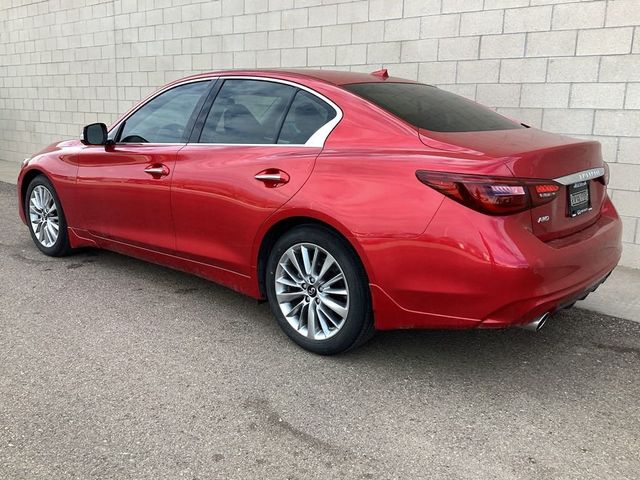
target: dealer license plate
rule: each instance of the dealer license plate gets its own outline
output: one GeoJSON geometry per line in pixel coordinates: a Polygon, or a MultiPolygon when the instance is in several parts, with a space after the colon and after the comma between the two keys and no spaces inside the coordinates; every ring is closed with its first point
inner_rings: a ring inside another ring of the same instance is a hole
{"type": "Polygon", "coordinates": [[[591,209],[590,199],[589,184],[588,180],[583,182],[579,182],[568,186],[568,197],[569,217],[575,217],[584,213],[591,209]]]}

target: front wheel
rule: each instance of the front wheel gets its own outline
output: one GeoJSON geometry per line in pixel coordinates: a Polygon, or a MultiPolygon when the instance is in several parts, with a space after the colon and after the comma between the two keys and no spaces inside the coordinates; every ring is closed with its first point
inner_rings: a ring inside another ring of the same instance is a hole
{"type": "Polygon", "coordinates": [[[49,256],[62,256],[68,254],[71,250],[68,237],[66,219],[59,199],[51,182],[44,175],[39,175],[32,180],[27,188],[24,207],[31,236],[35,244],[40,251],[49,256]]]}
{"type": "Polygon", "coordinates": [[[327,355],[340,353],[360,345],[373,334],[373,327],[370,296],[366,276],[358,258],[344,239],[330,230],[314,225],[309,225],[296,228],[284,234],[275,244],[268,259],[266,277],[267,296],[272,310],[284,332],[296,343],[309,351],[327,355]]]}

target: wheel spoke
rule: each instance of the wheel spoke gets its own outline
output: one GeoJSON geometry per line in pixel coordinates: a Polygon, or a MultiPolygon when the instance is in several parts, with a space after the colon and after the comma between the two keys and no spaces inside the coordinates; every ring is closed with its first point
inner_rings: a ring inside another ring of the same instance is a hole
{"type": "Polygon", "coordinates": [[[288,266],[283,263],[280,263],[281,268],[282,266],[283,271],[287,273],[291,278],[291,279],[297,283],[301,283],[304,279],[295,274],[290,271],[288,266]]]}
{"type": "Polygon", "coordinates": [[[304,278],[304,273],[300,266],[296,257],[295,252],[292,248],[287,251],[287,255],[292,264],[296,270],[300,279],[303,280],[304,278]]]}
{"type": "Polygon", "coordinates": [[[340,305],[336,302],[330,298],[323,296],[320,297],[322,303],[329,308],[339,315],[341,318],[345,318],[348,312],[347,308],[340,305]]]}
{"type": "Polygon", "coordinates": [[[334,262],[333,258],[329,255],[327,254],[325,258],[324,262],[318,275],[318,281],[320,281],[324,276],[329,269],[333,264],[334,262]]]}
{"type": "Polygon", "coordinates": [[[45,246],[49,246],[55,243],[52,236],[49,228],[48,223],[45,223],[44,229],[45,235],[45,246]]]}
{"type": "Polygon", "coordinates": [[[298,322],[297,330],[299,330],[301,334],[303,334],[302,329],[306,326],[308,326],[308,307],[309,307],[308,303],[304,302],[303,301],[303,305],[300,311],[300,314],[298,322]]]}
{"type": "Polygon", "coordinates": [[[39,208],[42,210],[44,210],[44,200],[43,189],[42,187],[38,187],[37,190],[37,195],[39,208]]]}
{"type": "Polygon", "coordinates": [[[317,260],[319,253],[319,249],[315,247],[313,257],[311,262],[310,273],[313,276],[315,276],[315,271],[317,260]]]}
{"type": "Polygon", "coordinates": [[[57,238],[57,231],[53,226],[52,222],[48,222],[45,228],[46,228],[50,238],[51,243],[55,243],[55,242],[57,238]]]}
{"type": "Polygon", "coordinates": [[[44,196],[46,196],[45,200],[44,209],[47,212],[54,208],[55,204],[53,197],[48,193],[44,196]]]}
{"type": "Polygon", "coordinates": [[[292,308],[291,308],[289,312],[284,315],[287,317],[291,317],[291,316],[296,314],[304,305],[304,300],[301,300],[301,301],[292,308]]]}
{"type": "Polygon", "coordinates": [[[343,279],[344,277],[342,273],[340,273],[338,274],[326,282],[322,283],[323,290],[325,289],[336,282],[343,279]]]}
{"type": "Polygon", "coordinates": [[[34,203],[39,210],[41,210],[40,195],[40,189],[41,188],[37,187],[33,190],[32,195],[32,199],[34,202],[34,203]]]}
{"type": "Polygon", "coordinates": [[[316,327],[317,329],[316,320],[316,315],[315,302],[313,302],[308,305],[307,310],[307,337],[313,340],[316,336],[316,327]]]}
{"type": "Polygon", "coordinates": [[[308,275],[308,276],[312,274],[311,267],[311,260],[310,260],[308,248],[302,244],[301,249],[301,253],[304,267],[306,275],[308,275]]]}
{"type": "Polygon", "coordinates": [[[294,299],[305,296],[305,293],[301,291],[296,291],[298,292],[290,292],[276,293],[277,296],[280,301],[289,302],[290,302],[294,299]]]}
{"type": "MultiPolygon", "coordinates": [[[[298,283],[293,280],[288,279],[283,276],[280,277],[276,279],[276,283],[277,283],[291,287],[294,287],[299,288],[298,283]]],[[[288,272],[286,274],[290,275],[288,272]]]]}
{"type": "Polygon", "coordinates": [[[329,289],[323,288],[322,293],[328,295],[334,295],[347,296],[348,294],[347,290],[345,289],[329,289]]]}
{"type": "Polygon", "coordinates": [[[39,228],[38,233],[38,238],[41,243],[44,243],[45,241],[45,230],[43,224],[40,224],[38,228],[39,228]]]}
{"type": "Polygon", "coordinates": [[[333,319],[332,315],[325,311],[323,304],[319,305],[318,311],[321,312],[324,317],[332,323],[335,328],[339,328],[339,324],[333,319]]]}
{"type": "Polygon", "coordinates": [[[329,328],[326,322],[323,317],[320,313],[321,313],[319,308],[316,308],[316,317],[319,323],[325,337],[329,336],[330,332],[329,328]]]}
{"type": "Polygon", "coordinates": [[[38,205],[37,204],[36,200],[33,196],[30,200],[30,210],[32,210],[39,215],[40,213],[41,215],[41,211],[38,205]]]}

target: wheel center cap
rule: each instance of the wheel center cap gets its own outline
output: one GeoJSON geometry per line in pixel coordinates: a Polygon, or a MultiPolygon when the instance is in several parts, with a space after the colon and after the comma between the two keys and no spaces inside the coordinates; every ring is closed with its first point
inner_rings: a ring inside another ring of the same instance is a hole
{"type": "Polygon", "coordinates": [[[310,286],[308,289],[308,292],[309,296],[315,296],[316,292],[316,288],[314,286],[310,286]]]}

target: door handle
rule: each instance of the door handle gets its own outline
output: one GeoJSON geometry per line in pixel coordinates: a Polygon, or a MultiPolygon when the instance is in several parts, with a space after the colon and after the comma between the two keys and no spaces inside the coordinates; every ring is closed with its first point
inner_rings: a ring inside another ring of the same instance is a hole
{"type": "Polygon", "coordinates": [[[282,182],[282,175],[279,173],[265,173],[261,174],[258,174],[254,177],[257,179],[264,182],[273,182],[278,183],[282,182]]]}
{"type": "Polygon", "coordinates": [[[144,170],[144,172],[151,175],[155,178],[163,177],[168,175],[170,172],[169,168],[162,164],[158,165],[151,165],[147,166],[144,170]]]}
{"type": "Polygon", "coordinates": [[[276,169],[268,169],[258,173],[254,177],[255,179],[263,182],[268,187],[275,187],[284,184],[288,182],[290,178],[286,172],[276,169]]]}

